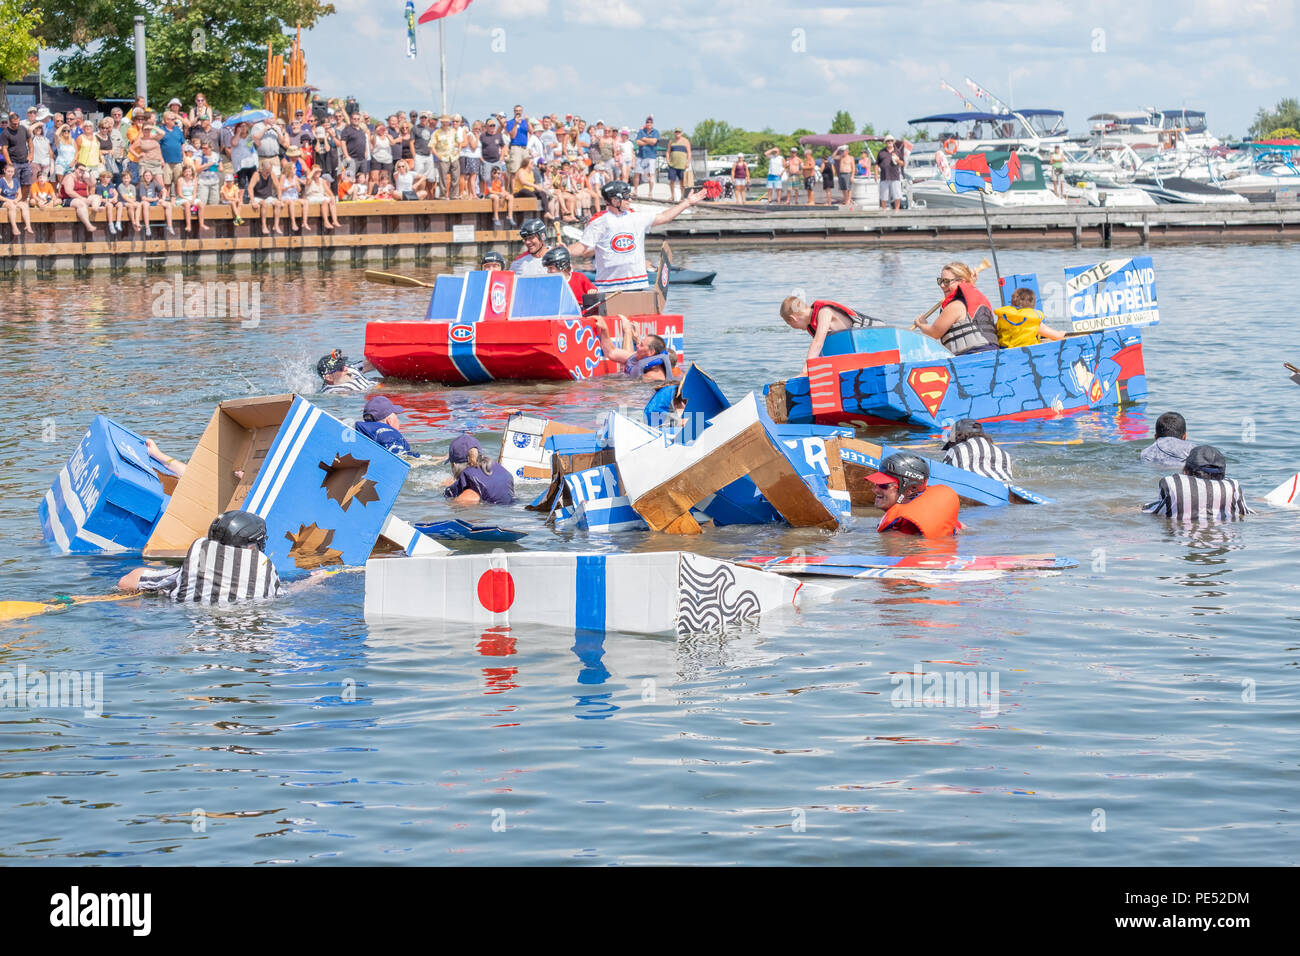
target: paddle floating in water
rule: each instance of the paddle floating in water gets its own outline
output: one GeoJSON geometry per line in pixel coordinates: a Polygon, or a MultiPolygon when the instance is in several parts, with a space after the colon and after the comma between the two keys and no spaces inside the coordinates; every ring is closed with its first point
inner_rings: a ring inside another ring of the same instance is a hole
{"type": "Polygon", "coordinates": [[[53,599],[45,601],[28,601],[14,600],[0,601],[0,621],[13,621],[65,610],[74,606],[83,604],[120,601],[140,597],[142,592],[134,591],[113,594],[93,596],[81,595],[58,595],[53,599]]]}

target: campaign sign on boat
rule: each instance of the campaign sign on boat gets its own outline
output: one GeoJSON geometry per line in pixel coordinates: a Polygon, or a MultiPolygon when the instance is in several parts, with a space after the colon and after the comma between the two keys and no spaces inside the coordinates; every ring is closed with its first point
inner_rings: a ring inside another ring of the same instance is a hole
{"type": "Polygon", "coordinates": [[[1067,309],[1073,332],[1090,332],[1128,325],[1150,325],[1159,323],[1153,262],[1149,256],[1124,259],[1109,260],[1093,265],[1065,269],[1067,309]]]}

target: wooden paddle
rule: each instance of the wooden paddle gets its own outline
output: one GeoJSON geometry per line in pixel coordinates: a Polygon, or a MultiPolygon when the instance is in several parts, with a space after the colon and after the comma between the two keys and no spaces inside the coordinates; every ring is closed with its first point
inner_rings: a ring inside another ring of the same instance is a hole
{"type": "Polygon", "coordinates": [[[51,601],[20,601],[16,600],[0,601],[0,622],[18,620],[46,613],[60,611],[75,605],[91,603],[120,601],[139,597],[142,592],[134,591],[98,596],[62,596],[51,601]]]}
{"type": "Polygon", "coordinates": [[[373,270],[365,270],[364,278],[368,281],[402,287],[423,288],[433,288],[434,283],[429,282],[413,277],[373,270]]]}
{"type": "Polygon", "coordinates": [[[1298,384],[1300,384],[1300,368],[1298,368],[1294,365],[1288,362],[1283,362],[1284,366],[1291,374],[1291,379],[1298,384]]]}
{"type": "MultiPolygon", "coordinates": [[[[935,312],[943,305],[944,299],[942,299],[921,315],[915,319],[911,327],[914,330],[918,329],[920,323],[926,319],[935,312]]],[[[978,265],[974,271],[973,281],[978,278],[980,273],[991,266],[990,261],[985,257],[978,265]]]]}

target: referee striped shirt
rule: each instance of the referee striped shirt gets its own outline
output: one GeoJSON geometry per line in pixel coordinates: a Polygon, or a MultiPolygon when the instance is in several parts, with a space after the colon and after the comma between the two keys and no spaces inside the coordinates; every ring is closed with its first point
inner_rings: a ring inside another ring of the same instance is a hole
{"type": "Polygon", "coordinates": [[[204,537],[191,546],[180,570],[149,570],[142,576],[139,584],[141,591],[166,594],[175,601],[214,605],[277,597],[283,592],[278,575],[268,558],[260,550],[223,545],[204,537]]]}
{"type": "Polygon", "coordinates": [[[1210,518],[1235,518],[1257,513],[1246,504],[1238,481],[1234,479],[1214,479],[1191,476],[1179,473],[1163,477],[1159,484],[1160,498],[1142,508],[1145,512],[1186,521],[1210,518]]]}
{"type": "Polygon", "coordinates": [[[944,460],[946,464],[961,468],[1001,482],[1007,483],[1013,481],[1012,464],[1010,456],[985,436],[977,435],[955,445],[945,451],[944,460]]]}

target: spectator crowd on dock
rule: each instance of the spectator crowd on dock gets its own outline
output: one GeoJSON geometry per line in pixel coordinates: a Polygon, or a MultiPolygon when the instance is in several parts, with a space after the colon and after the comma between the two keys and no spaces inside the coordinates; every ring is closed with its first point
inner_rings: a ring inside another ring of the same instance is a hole
{"type": "MultiPolygon", "coordinates": [[[[694,186],[691,142],[680,127],[660,131],[652,114],[637,128],[566,114],[526,115],[522,105],[478,119],[417,109],[374,118],[351,101],[316,99],[288,121],[264,114],[222,116],[199,95],[188,105],[173,97],[160,112],[139,101],[101,117],[88,116],[79,108],[65,114],[34,106],[0,126],[0,206],[15,236],[30,232],[31,208],[70,207],[90,234],[96,231],[92,216],[113,232],[152,233],[148,209],[160,207],[166,235],[202,235],[210,230],[205,210],[219,204],[230,206],[236,226],[254,216],[266,232],[309,231],[314,217],[327,232],[338,226],[338,203],[360,200],[485,199],[491,201],[495,229],[516,224],[515,199],[537,199],[546,221],[583,223],[601,208],[600,188],[615,179],[632,183],[635,195],[651,195],[663,161],[671,199],[675,202],[694,186]]],[[[876,167],[869,149],[854,157],[845,149],[815,160],[810,150],[769,150],[765,203],[796,203],[802,186],[812,204],[814,183],[820,177],[828,203],[836,185],[846,205],[853,176],[871,175],[876,167]]],[[[731,198],[745,203],[752,173],[742,156],[730,170],[731,198]]]]}

